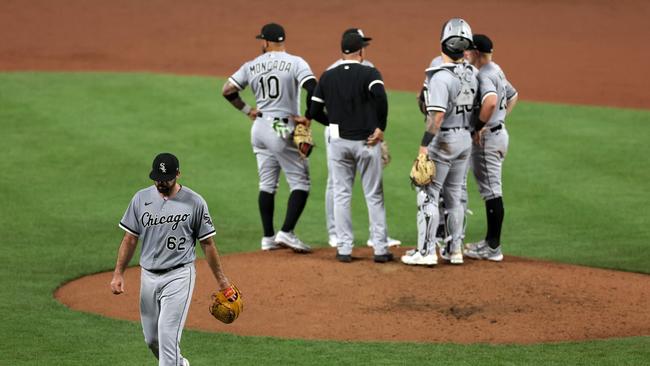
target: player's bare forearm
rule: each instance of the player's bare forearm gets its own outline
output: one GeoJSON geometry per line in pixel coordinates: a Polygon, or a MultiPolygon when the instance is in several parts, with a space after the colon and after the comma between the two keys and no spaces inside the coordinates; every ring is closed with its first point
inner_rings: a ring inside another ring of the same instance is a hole
{"type": "Polygon", "coordinates": [[[218,284],[220,290],[226,288],[230,285],[228,280],[223,272],[219,256],[212,236],[200,242],[202,249],[204,253],[209,266],[218,284]]]}
{"type": "Polygon", "coordinates": [[[245,114],[251,119],[255,119],[257,112],[256,108],[252,108],[245,103],[239,94],[239,89],[233,84],[228,80],[224,85],[222,90],[222,94],[226,100],[238,110],[242,111],[245,114]]]}
{"type": "Polygon", "coordinates": [[[490,119],[496,109],[497,102],[497,98],[496,94],[491,94],[486,96],[482,102],[479,114],[480,121],[487,123],[490,119]]]}
{"type": "Polygon", "coordinates": [[[518,94],[516,94],[516,95],[509,99],[506,106],[506,115],[509,115],[512,111],[517,103],[518,99],[518,94]]]}
{"type": "Polygon", "coordinates": [[[441,126],[444,117],[444,113],[439,111],[433,111],[428,113],[427,118],[426,127],[426,131],[433,135],[437,134],[441,126]]]}
{"type": "Polygon", "coordinates": [[[125,233],[119,248],[117,260],[114,273],[123,274],[128,264],[132,258],[134,254],[137,244],[138,238],[130,233],[125,233]]]}

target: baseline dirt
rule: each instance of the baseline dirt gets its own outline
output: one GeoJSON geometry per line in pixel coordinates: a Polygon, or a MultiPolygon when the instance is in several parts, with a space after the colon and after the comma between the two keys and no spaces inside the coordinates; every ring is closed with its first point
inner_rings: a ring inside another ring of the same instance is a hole
{"type": "MultiPolygon", "coordinates": [[[[224,256],[223,261],[226,271],[243,292],[246,307],[240,319],[230,325],[221,324],[208,313],[210,294],[216,284],[205,261],[198,261],[196,287],[187,323],[188,328],[247,335],[313,339],[405,341],[471,343],[533,343],[650,335],[650,276],[509,257],[503,263],[491,263],[468,260],[463,266],[439,265],[434,268],[406,266],[396,262],[384,265],[373,263],[371,251],[365,248],[355,252],[359,259],[348,265],[334,260],[335,249],[321,249],[310,255],[297,255],[289,251],[257,252],[224,256]]],[[[128,268],[126,275],[127,294],[118,296],[111,295],[109,284],[113,273],[102,273],[75,280],[56,290],[55,297],[74,310],[103,314],[110,317],[139,321],[138,302],[140,268],[128,268]]]]}
{"type": "Polygon", "coordinates": [[[303,1],[281,0],[214,1],[202,0],[185,1],[163,0],[141,1],[122,0],[106,1],[68,0],[2,0],[0,4],[0,70],[93,70],[148,71],[228,76],[243,63],[260,52],[254,37],[263,23],[276,20],[286,27],[289,50],[304,57],[318,74],[339,56],[339,42],[342,31],[351,26],[361,27],[375,39],[369,50],[369,57],[384,74],[388,89],[416,91],[421,87],[424,69],[439,52],[439,33],[444,20],[454,16],[461,16],[468,20],[476,33],[486,33],[495,40],[495,58],[519,90],[523,99],[558,102],[643,108],[650,108],[649,76],[646,72],[650,49],[643,44],[650,36],[650,2],[641,0],[579,0],[570,2],[525,0],[492,2],[468,0],[461,3],[425,1],[359,0],[303,1]]]}

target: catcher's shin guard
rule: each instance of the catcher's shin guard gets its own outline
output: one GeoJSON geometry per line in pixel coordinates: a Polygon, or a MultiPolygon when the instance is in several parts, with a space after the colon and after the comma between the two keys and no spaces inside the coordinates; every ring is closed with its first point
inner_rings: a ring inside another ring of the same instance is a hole
{"type": "Polygon", "coordinates": [[[426,188],[416,187],[418,208],[417,217],[418,239],[418,250],[422,255],[426,255],[430,252],[435,252],[435,237],[438,220],[439,220],[437,207],[433,202],[433,197],[430,197],[427,193],[426,188]]]}
{"type": "Polygon", "coordinates": [[[447,209],[448,214],[447,221],[447,226],[449,230],[451,237],[451,252],[457,252],[461,250],[462,239],[463,231],[463,224],[465,217],[462,206],[447,209]]]}

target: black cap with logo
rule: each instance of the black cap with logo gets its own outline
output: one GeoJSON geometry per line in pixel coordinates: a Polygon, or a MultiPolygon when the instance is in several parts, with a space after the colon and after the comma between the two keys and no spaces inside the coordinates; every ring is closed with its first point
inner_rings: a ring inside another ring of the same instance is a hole
{"type": "Polygon", "coordinates": [[[270,23],[263,26],[259,35],[256,36],[256,38],[272,42],[283,42],[285,39],[285,33],[284,28],[280,25],[276,23],[270,23]]]}
{"type": "Polygon", "coordinates": [[[485,35],[481,34],[476,34],[474,35],[473,36],[473,44],[471,48],[475,50],[477,50],[482,53],[492,53],[493,51],[493,44],[489,37],[485,35]]]}
{"type": "Polygon", "coordinates": [[[362,30],[359,28],[348,28],[343,34],[344,37],[346,34],[355,33],[359,34],[363,39],[364,42],[368,42],[372,40],[372,38],[368,37],[366,37],[362,30]]]}
{"type": "Polygon", "coordinates": [[[179,171],[179,162],[176,156],[170,153],[161,153],[156,156],[152,164],[152,169],[149,176],[151,180],[158,181],[170,181],[174,179],[179,171]]]}
{"type": "Polygon", "coordinates": [[[356,52],[365,47],[370,43],[366,40],[363,36],[356,32],[350,33],[344,33],[341,43],[341,50],[344,54],[348,54],[356,52]]]}

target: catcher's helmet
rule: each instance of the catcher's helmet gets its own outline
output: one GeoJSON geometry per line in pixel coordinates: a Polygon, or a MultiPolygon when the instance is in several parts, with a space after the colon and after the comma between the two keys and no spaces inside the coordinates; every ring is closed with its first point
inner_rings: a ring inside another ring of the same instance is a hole
{"type": "Polygon", "coordinates": [[[441,32],[441,44],[443,53],[455,60],[462,58],[464,51],[470,48],[472,41],[472,31],[470,25],[464,20],[460,18],[452,18],[445,23],[441,32]]]}

